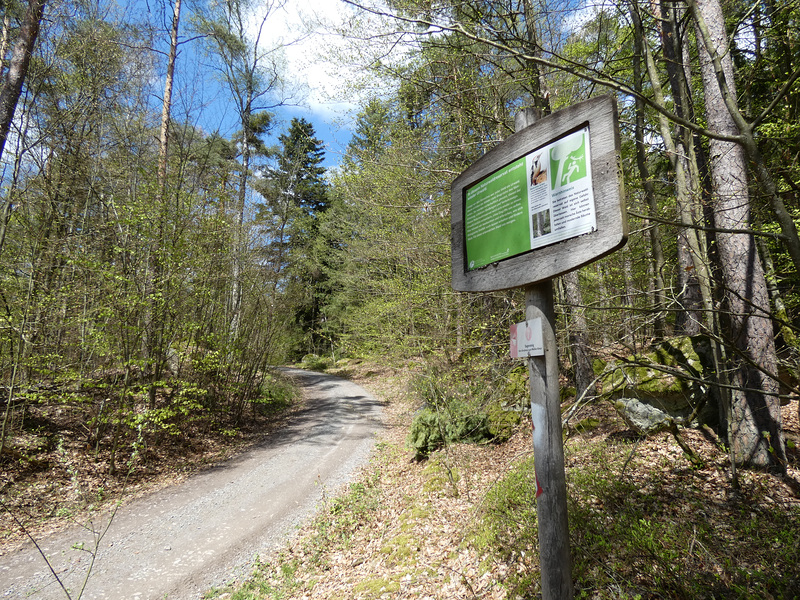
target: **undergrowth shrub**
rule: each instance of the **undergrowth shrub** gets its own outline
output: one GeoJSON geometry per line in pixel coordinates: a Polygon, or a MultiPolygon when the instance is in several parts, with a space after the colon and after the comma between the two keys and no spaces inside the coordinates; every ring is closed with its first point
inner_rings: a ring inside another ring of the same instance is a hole
{"type": "Polygon", "coordinates": [[[302,359],[300,363],[301,368],[313,371],[324,372],[331,366],[329,359],[315,354],[306,354],[302,359]]]}
{"type": "Polygon", "coordinates": [[[258,397],[252,400],[253,410],[254,414],[267,415],[278,412],[287,408],[297,399],[297,390],[291,381],[283,377],[279,377],[274,374],[266,374],[260,388],[260,393],[258,397]]]}
{"type": "Polygon", "coordinates": [[[408,439],[410,447],[415,450],[417,458],[427,457],[434,451],[449,443],[459,442],[480,443],[491,441],[493,437],[490,431],[488,416],[484,414],[476,414],[468,412],[462,406],[447,412],[437,412],[427,408],[419,412],[412,423],[408,439]]]}
{"type": "Polygon", "coordinates": [[[517,390],[516,378],[509,377],[509,372],[493,368],[480,368],[479,362],[446,370],[433,366],[413,380],[411,386],[413,394],[424,406],[417,413],[412,423],[408,440],[409,446],[415,450],[417,459],[421,459],[447,444],[456,442],[481,443],[507,441],[520,421],[519,412],[508,408],[518,406],[517,392],[508,389],[517,390]]]}

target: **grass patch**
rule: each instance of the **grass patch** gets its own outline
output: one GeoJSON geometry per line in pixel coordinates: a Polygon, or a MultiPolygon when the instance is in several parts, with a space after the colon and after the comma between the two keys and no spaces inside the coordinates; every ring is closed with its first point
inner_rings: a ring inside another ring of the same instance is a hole
{"type": "Polygon", "coordinates": [[[487,492],[480,510],[480,517],[471,534],[471,543],[490,561],[498,560],[508,565],[508,577],[505,583],[511,594],[530,592],[538,587],[538,532],[535,500],[536,486],[533,456],[518,463],[487,492]]]}
{"type": "Polygon", "coordinates": [[[414,557],[419,553],[420,549],[416,536],[409,534],[402,534],[389,539],[381,548],[381,553],[386,557],[385,560],[389,566],[396,566],[416,563],[414,557]]]}
{"type": "Polygon", "coordinates": [[[320,557],[332,547],[347,547],[355,532],[362,526],[371,521],[372,515],[380,506],[380,490],[378,486],[378,478],[375,474],[371,479],[356,483],[350,483],[347,493],[330,501],[314,523],[314,535],[309,538],[306,551],[316,558],[320,557]]]}
{"type": "MultiPolygon", "coordinates": [[[[790,600],[800,597],[800,507],[772,504],[763,479],[746,480],[738,494],[727,493],[709,480],[710,469],[679,468],[665,471],[663,462],[636,458],[627,465],[629,476],[621,475],[631,449],[630,445],[613,443],[603,440],[582,450],[586,459],[568,471],[570,534],[576,597],[598,599],[640,598],[713,599],[725,598],[790,600]]],[[[537,542],[533,459],[527,459],[519,463],[487,493],[473,541],[489,558],[507,563],[511,574],[505,582],[511,596],[528,597],[538,592],[537,542]]]]}
{"type": "Polygon", "coordinates": [[[320,372],[324,372],[331,367],[332,360],[330,358],[313,354],[308,354],[303,356],[300,362],[300,368],[320,372]]]}
{"type": "Polygon", "coordinates": [[[386,594],[397,593],[400,589],[400,583],[393,580],[379,577],[377,578],[367,579],[355,585],[353,589],[354,593],[358,594],[361,598],[368,599],[375,599],[380,598],[386,594]]]}
{"type": "Polygon", "coordinates": [[[415,505],[401,513],[399,520],[401,527],[401,531],[405,532],[411,530],[417,522],[426,520],[431,514],[430,508],[415,505]]]}
{"type": "Polygon", "coordinates": [[[258,563],[246,582],[215,590],[205,597],[209,599],[240,600],[279,600],[292,597],[301,590],[313,589],[315,573],[327,569],[326,558],[333,548],[347,548],[357,530],[372,521],[374,512],[380,507],[380,493],[377,475],[365,481],[350,484],[348,491],[341,496],[330,500],[311,526],[311,534],[305,541],[299,556],[282,555],[271,561],[258,563]]]}
{"type": "Polygon", "coordinates": [[[207,600],[283,600],[290,597],[307,583],[296,578],[300,567],[298,560],[282,558],[272,563],[258,563],[249,579],[243,583],[219,589],[213,589],[202,597],[207,600]]]}

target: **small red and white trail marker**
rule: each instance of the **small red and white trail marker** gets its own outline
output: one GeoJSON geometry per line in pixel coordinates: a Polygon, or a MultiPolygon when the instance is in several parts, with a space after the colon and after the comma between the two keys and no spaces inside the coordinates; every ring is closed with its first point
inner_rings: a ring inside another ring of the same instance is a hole
{"type": "Polygon", "coordinates": [[[510,350],[512,358],[518,358],[544,355],[544,349],[541,317],[510,325],[510,350]]]}

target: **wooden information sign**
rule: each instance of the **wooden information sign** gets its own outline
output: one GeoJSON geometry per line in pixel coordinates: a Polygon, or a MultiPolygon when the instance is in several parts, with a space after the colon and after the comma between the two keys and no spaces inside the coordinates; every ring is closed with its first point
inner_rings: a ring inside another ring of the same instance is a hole
{"type": "Polygon", "coordinates": [[[618,119],[615,101],[609,96],[592,99],[554,113],[517,132],[475,162],[454,181],[451,188],[452,270],[453,288],[463,291],[491,291],[518,287],[552,278],[582,266],[620,248],[627,240],[627,225],[620,172],[618,119]]]}
{"type": "Polygon", "coordinates": [[[616,102],[610,97],[598,97],[537,120],[532,111],[521,111],[515,118],[516,133],[474,163],[452,183],[452,279],[455,290],[480,292],[525,287],[526,321],[510,326],[511,356],[527,357],[529,369],[541,580],[542,600],[568,600],[573,598],[560,402],[552,279],[595,260],[623,246],[627,239],[627,223],[619,158],[620,146],[616,102]]]}

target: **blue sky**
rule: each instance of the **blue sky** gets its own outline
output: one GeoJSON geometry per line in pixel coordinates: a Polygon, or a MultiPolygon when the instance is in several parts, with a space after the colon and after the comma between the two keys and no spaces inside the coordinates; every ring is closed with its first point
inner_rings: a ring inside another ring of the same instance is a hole
{"type": "MultiPolygon", "coordinates": [[[[342,100],[348,75],[346,68],[329,60],[325,55],[342,43],[337,37],[322,33],[323,24],[331,25],[347,20],[352,9],[340,0],[290,0],[282,7],[271,11],[262,32],[262,47],[269,48],[283,46],[286,60],[286,75],[290,83],[305,90],[291,105],[279,107],[276,111],[276,123],[270,143],[277,143],[277,137],[285,132],[292,117],[303,118],[312,123],[318,137],[325,145],[325,167],[334,167],[340,163],[342,154],[351,137],[350,125],[357,108],[354,103],[342,100]]],[[[190,42],[181,46],[177,69],[181,81],[181,89],[174,98],[173,117],[180,118],[182,113],[192,119],[207,132],[219,131],[221,135],[228,137],[239,128],[235,111],[227,96],[225,88],[218,83],[208,65],[204,65],[199,42],[190,42]]],[[[191,34],[188,28],[189,11],[182,17],[181,38],[185,39],[191,34]]],[[[261,20],[258,14],[253,19],[255,33],[257,23],[261,20]]],[[[256,5],[256,11],[264,11],[263,5],[256,5]]]]}

